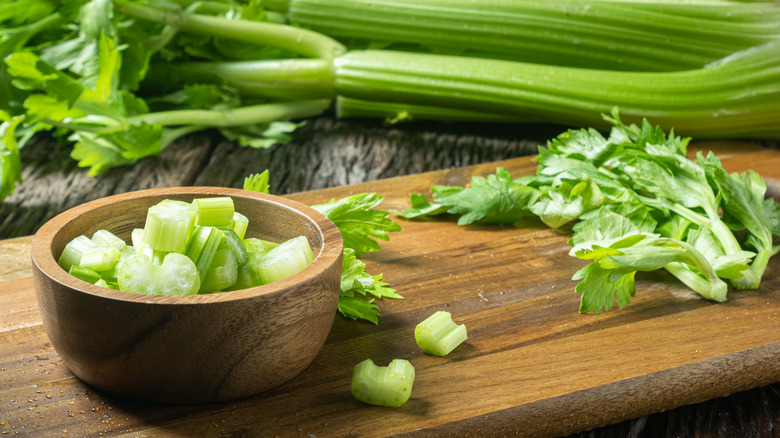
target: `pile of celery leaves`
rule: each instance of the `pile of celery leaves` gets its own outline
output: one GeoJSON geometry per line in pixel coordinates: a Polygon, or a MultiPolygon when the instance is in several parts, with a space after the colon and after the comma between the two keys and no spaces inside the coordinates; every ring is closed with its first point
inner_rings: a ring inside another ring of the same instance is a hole
{"type": "Polygon", "coordinates": [[[608,137],[592,129],[569,130],[539,148],[537,174],[513,179],[503,167],[487,177],[475,176],[467,187],[431,186],[432,203],[422,194],[411,194],[411,208],[398,214],[405,219],[430,219],[443,214],[458,215],[458,224],[515,224],[528,217],[536,217],[551,228],[570,227],[572,231],[570,255],[592,261],[572,276],[579,281],[575,290],[581,293],[580,313],[607,311],[616,303],[622,309],[635,294],[635,276],[637,272],[664,269],[705,298],[719,302],[727,300],[728,280],[735,289],[758,289],[769,260],[780,248],[773,245],[773,236],[780,236],[780,204],[766,196],[766,184],[757,172],[728,173],[714,154],[697,152],[695,161],[687,156],[688,138],[679,137],[645,121],[641,126],[623,124],[616,109],[604,119],[614,125],[608,137]]]}

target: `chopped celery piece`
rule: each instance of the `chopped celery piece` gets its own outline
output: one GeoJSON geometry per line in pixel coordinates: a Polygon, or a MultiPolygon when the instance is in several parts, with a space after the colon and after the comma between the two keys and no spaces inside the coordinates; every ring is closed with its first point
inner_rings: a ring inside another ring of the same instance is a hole
{"type": "Polygon", "coordinates": [[[405,359],[395,359],[386,367],[377,366],[371,359],[366,359],[355,366],[351,383],[351,392],[355,398],[367,404],[392,407],[398,407],[407,402],[411,394],[415,373],[414,367],[405,359]]]}
{"type": "Polygon", "coordinates": [[[231,228],[237,235],[240,239],[244,239],[249,222],[248,218],[240,213],[236,211],[233,216],[233,220],[232,223],[231,228]]]}
{"type": "Polygon", "coordinates": [[[184,254],[188,256],[196,265],[199,273],[204,274],[210,267],[220,245],[224,238],[222,231],[215,227],[198,225],[194,230],[184,254]]]}
{"type": "Polygon", "coordinates": [[[85,236],[82,235],[75,238],[68,243],[63,250],[63,251],[58,260],[58,264],[66,271],[70,271],[71,266],[76,266],[80,265],[81,259],[84,253],[96,247],[95,243],[92,240],[85,236]]]}
{"type": "Polygon", "coordinates": [[[467,333],[465,325],[457,325],[451,318],[451,313],[444,311],[437,311],[416,326],[414,333],[417,344],[425,353],[438,356],[444,356],[448,354],[467,339],[467,333]]]}
{"type": "Polygon", "coordinates": [[[79,266],[97,271],[107,271],[113,268],[115,264],[119,259],[121,254],[117,248],[109,246],[109,247],[104,246],[90,249],[83,254],[80,261],[79,266]]]}
{"type": "Polygon", "coordinates": [[[222,249],[217,252],[210,267],[203,276],[201,284],[199,289],[199,293],[207,293],[219,291],[229,288],[236,283],[238,276],[238,264],[235,256],[230,249],[222,249]]]}
{"type": "Polygon", "coordinates": [[[228,227],[231,225],[235,211],[233,200],[229,197],[211,197],[209,198],[198,198],[193,200],[192,204],[195,208],[197,212],[197,225],[214,226],[222,228],[228,227]]]}
{"type": "Polygon", "coordinates": [[[141,253],[149,246],[144,240],[144,228],[136,228],[131,233],[131,245],[135,248],[137,252],[141,253]]]}
{"type": "Polygon", "coordinates": [[[112,283],[117,283],[117,279],[118,273],[122,263],[137,253],[136,249],[132,246],[126,245],[120,252],[120,257],[111,269],[104,271],[100,272],[101,278],[107,282],[112,283]]]}
{"type": "Polygon", "coordinates": [[[154,265],[148,257],[142,254],[133,255],[123,263],[118,272],[118,286],[120,290],[124,291],[157,295],[189,295],[197,293],[200,286],[200,279],[194,263],[186,255],[175,253],[168,253],[160,266],[154,265]]]}
{"type": "Polygon", "coordinates": [[[237,290],[249,288],[264,284],[263,283],[258,273],[250,264],[246,264],[238,268],[238,273],[236,282],[231,286],[224,290],[237,290]]]}
{"type": "Polygon", "coordinates": [[[265,284],[285,278],[298,273],[311,263],[314,259],[312,251],[307,239],[305,236],[300,236],[288,240],[267,252],[256,267],[261,279],[265,284]]]}
{"type": "Polygon", "coordinates": [[[69,270],[69,274],[86,282],[94,284],[101,279],[100,274],[93,270],[88,268],[80,267],[82,266],[72,265],[69,270]]]}
{"type": "Polygon", "coordinates": [[[186,243],[194,225],[197,211],[191,204],[185,202],[173,200],[164,200],[149,208],[144,229],[143,241],[155,250],[169,252],[183,252],[186,247],[186,243]]]}
{"type": "Polygon", "coordinates": [[[118,290],[118,287],[116,283],[108,282],[105,279],[101,278],[94,284],[97,286],[103,287],[111,289],[118,290]]]}
{"type": "Polygon", "coordinates": [[[276,247],[280,245],[275,242],[270,241],[257,238],[245,238],[243,241],[244,245],[248,252],[253,252],[263,254],[276,247]]]}
{"type": "Polygon", "coordinates": [[[222,231],[224,237],[224,241],[228,249],[232,251],[236,257],[239,266],[242,266],[246,264],[248,260],[248,253],[241,238],[234,231],[230,229],[226,229],[222,231]]]}
{"type": "Polygon", "coordinates": [[[122,250],[126,246],[126,242],[109,231],[102,229],[95,232],[92,237],[92,241],[98,246],[107,246],[116,248],[118,250],[122,250]]]}

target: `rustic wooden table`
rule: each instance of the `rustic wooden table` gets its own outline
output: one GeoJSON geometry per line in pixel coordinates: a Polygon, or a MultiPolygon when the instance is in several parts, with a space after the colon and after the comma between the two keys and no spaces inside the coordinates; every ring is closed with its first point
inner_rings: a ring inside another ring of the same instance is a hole
{"type": "MultiPolygon", "coordinates": [[[[321,360],[297,381],[276,392],[233,403],[196,407],[160,407],[122,401],[85,386],[70,373],[45,339],[30,283],[29,236],[46,220],[67,208],[97,197],[141,188],[181,185],[211,185],[239,187],[245,175],[270,168],[273,192],[313,203],[354,191],[376,190],[386,195],[389,208],[403,207],[403,191],[435,182],[463,183],[472,172],[486,173],[495,168],[494,161],[534,154],[537,146],[561,131],[561,127],[542,127],[429,124],[392,128],[372,122],[338,121],[325,117],[314,119],[296,135],[293,144],[268,150],[242,149],[213,135],[192,136],[175,144],[159,157],[91,179],[68,158],[68,151],[43,136],[23,150],[24,184],[0,205],[0,277],[0,431],[5,434],[87,436],[192,433],[217,436],[264,436],[273,422],[262,415],[266,406],[276,409],[287,394],[306,394],[306,384],[322,394],[343,393],[334,385],[347,376],[323,361],[341,359],[345,343],[369,352],[366,342],[389,340],[407,318],[419,317],[425,296],[406,289],[407,301],[381,303],[385,319],[376,326],[337,319],[321,360]],[[400,175],[419,175],[411,178],[386,180],[400,175]],[[419,174],[444,169],[451,171],[419,174]]],[[[706,352],[729,358],[730,372],[712,371],[712,364],[701,358],[685,359],[673,368],[671,359],[652,359],[646,371],[625,371],[626,382],[651,386],[633,388],[634,406],[622,391],[614,400],[589,400],[595,407],[586,412],[560,412],[566,402],[582,408],[588,397],[609,392],[594,392],[584,386],[573,399],[550,397],[551,405],[503,394],[495,399],[529,407],[528,411],[478,407],[465,396],[461,414],[440,413],[425,399],[412,400],[411,406],[425,407],[433,418],[443,419],[434,434],[472,435],[505,433],[570,434],[583,437],[730,436],[773,437],[780,428],[780,375],[778,369],[777,262],[771,278],[765,308],[756,309],[764,320],[748,329],[731,331],[732,341],[739,339],[748,355],[706,352]],[[469,417],[469,409],[491,414],[469,417]],[[556,413],[547,419],[533,417],[540,413],[556,413]],[[675,370],[683,379],[673,383],[675,370]],[[666,390],[653,395],[647,388],[666,390]],[[696,390],[679,386],[700,385],[696,390]],[[711,380],[724,375],[727,381],[711,380]]],[[[737,170],[750,168],[773,176],[772,191],[779,194],[780,153],[750,144],[708,143],[737,170]]],[[[459,300],[465,318],[473,318],[475,349],[484,341],[497,349],[507,336],[517,336],[501,321],[479,322],[479,306],[489,303],[500,311],[504,285],[491,292],[459,300]],[[503,333],[488,332],[500,326],[503,333]]],[[[329,429],[343,436],[345,428],[324,424],[341,418],[311,406],[303,411],[320,414],[322,418],[290,418],[297,414],[288,410],[279,434],[328,436],[329,429]],[[296,422],[311,429],[292,428],[296,422]]],[[[359,435],[412,432],[414,424],[432,426],[427,419],[370,410],[373,428],[355,427],[359,435]],[[393,428],[400,421],[407,426],[393,428]]],[[[408,274],[408,267],[398,266],[381,253],[366,263],[377,272],[408,274]]],[[[411,226],[408,239],[392,238],[387,254],[404,252],[425,229],[411,226]]],[[[518,306],[523,300],[506,302],[506,321],[522,320],[518,306]]],[[[608,325],[629,327],[631,315],[611,313],[608,325]]],[[[533,164],[525,158],[505,163],[519,172],[529,172],[533,164]]],[[[702,309],[727,309],[695,303],[682,304],[705,319],[702,309]]],[[[385,277],[399,287],[412,287],[422,280],[385,277]]],[[[354,402],[340,395],[329,401],[339,407],[354,402]]],[[[421,371],[435,370],[431,362],[417,357],[421,371]]],[[[623,389],[620,383],[606,381],[593,387],[623,389]]],[[[559,306],[562,322],[577,316],[559,306]]],[[[474,354],[473,364],[490,359],[492,355],[474,354]]],[[[737,304],[746,305],[757,297],[750,294],[737,304]]],[[[538,237],[566,240],[549,232],[538,237]]],[[[402,259],[426,260],[405,252],[402,259]]],[[[547,388],[548,395],[557,395],[557,388],[547,388]]],[[[465,240],[485,238],[474,233],[465,240]]],[[[500,269],[489,264],[478,269],[500,269]]],[[[563,276],[553,285],[565,285],[563,276]]],[[[561,339],[543,339],[551,345],[561,339]]],[[[775,149],[777,143],[763,142],[775,149]]]]}

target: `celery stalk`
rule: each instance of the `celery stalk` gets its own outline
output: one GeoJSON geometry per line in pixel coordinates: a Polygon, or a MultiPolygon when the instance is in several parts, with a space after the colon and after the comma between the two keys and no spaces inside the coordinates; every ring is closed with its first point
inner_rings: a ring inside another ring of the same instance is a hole
{"type": "Polygon", "coordinates": [[[406,403],[410,397],[415,376],[415,368],[405,359],[394,359],[387,367],[378,366],[369,358],[355,365],[351,382],[351,392],[356,399],[368,404],[391,407],[398,407],[406,403]]]}
{"type": "Polygon", "coordinates": [[[777,5],[758,2],[705,1],[684,3],[675,1],[642,2],[617,0],[587,2],[566,0],[552,2],[485,0],[474,2],[443,0],[337,0],[326,2],[315,0],[291,0],[282,9],[293,23],[338,38],[390,42],[419,45],[421,50],[432,48],[439,53],[453,53],[462,56],[503,59],[543,64],[619,70],[662,71],[697,68],[733,52],[769,41],[780,35],[780,9],[777,5]]]}
{"type": "Polygon", "coordinates": [[[465,325],[457,325],[451,318],[451,313],[444,311],[437,311],[416,326],[414,332],[415,338],[418,345],[425,353],[437,356],[445,356],[453,350],[467,339],[467,333],[465,325]]]}

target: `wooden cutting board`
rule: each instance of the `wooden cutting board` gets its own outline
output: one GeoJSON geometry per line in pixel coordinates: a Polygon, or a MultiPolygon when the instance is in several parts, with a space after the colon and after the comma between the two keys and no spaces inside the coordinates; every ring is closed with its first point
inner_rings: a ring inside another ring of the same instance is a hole
{"type": "MultiPolygon", "coordinates": [[[[401,222],[405,230],[392,235],[381,251],[365,257],[369,273],[382,274],[406,299],[378,302],[382,312],[378,326],[337,317],[325,346],[310,367],[284,386],[245,400],[205,406],[157,406],[121,400],[84,385],[68,371],[48,341],[37,310],[29,263],[29,237],[0,241],[0,429],[49,435],[203,436],[380,436],[397,435],[544,436],[569,434],[780,381],[780,258],[772,259],[759,290],[729,292],[729,301],[719,304],[706,301],[664,274],[638,275],[636,296],[628,307],[599,314],[578,314],[579,297],[570,276],[586,262],[568,256],[567,232],[547,229],[532,220],[520,227],[457,226],[454,222],[401,222]],[[366,406],[351,398],[349,384],[353,366],[368,357],[383,366],[396,357],[410,360],[417,371],[411,401],[397,409],[366,406]],[[413,327],[436,310],[446,310],[468,328],[469,340],[446,357],[425,356],[414,343],[413,327]]],[[[408,207],[408,193],[425,193],[432,184],[464,185],[473,174],[486,175],[502,165],[515,176],[534,173],[535,164],[530,157],[291,195],[295,199],[311,205],[358,192],[375,191],[386,197],[381,207],[390,210],[408,207]]],[[[696,147],[715,151],[729,171],[757,170],[768,180],[772,195],[779,199],[780,152],[740,143],[702,143],[696,147]]]]}

